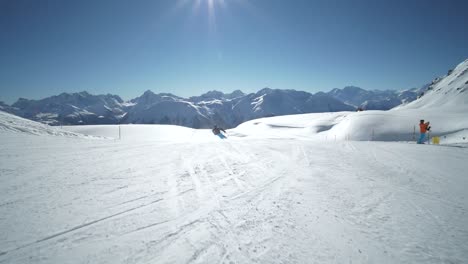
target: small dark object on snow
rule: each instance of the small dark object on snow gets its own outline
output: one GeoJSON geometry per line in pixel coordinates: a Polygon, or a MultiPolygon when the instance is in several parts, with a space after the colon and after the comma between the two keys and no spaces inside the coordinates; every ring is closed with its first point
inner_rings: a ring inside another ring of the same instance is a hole
{"type": "Polygon", "coordinates": [[[223,128],[217,127],[217,126],[216,124],[212,130],[213,134],[216,135],[220,134],[222,130],[225,134],[226,132],[223,128]]]}

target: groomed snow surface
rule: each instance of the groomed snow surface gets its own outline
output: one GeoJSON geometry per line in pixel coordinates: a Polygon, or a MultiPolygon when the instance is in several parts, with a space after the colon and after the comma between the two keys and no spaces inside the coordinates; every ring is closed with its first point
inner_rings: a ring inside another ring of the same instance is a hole
{"type": "Polygon", "coordinates": [[[195,130],[176,126],[138,125],[121,126],[121,140],[118,140],[119,126],[85,126],[52,128],[0,112],[0,263],[370,263],[468,263],[468,204],[466,188],[468,184],[468,148],[464,142],[468,125],[464,116],[454,111],[444,116],[435,111],[425,111],[433,125],[435,133],[445,136],[443,145],[418,145],[411,141],[413,129],[419,119],[419,110],[405,109],[392,112],[373,111],[357,113],[348,112],[301,115],[253,120],[227,132],[228,140],[220,140],[208,130],[195,130]]]}

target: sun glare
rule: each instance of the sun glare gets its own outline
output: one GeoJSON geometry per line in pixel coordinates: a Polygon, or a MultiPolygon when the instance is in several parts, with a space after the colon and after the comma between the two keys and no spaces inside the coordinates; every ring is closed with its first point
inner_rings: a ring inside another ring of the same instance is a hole
{"type": "Polygon", "coordinates": [[[191,5],[192,13],[192,15],[195,15],[199,13],[200,9],[205,8],[207,9],[207,12],[209,21],[209,25],[211,29],[216,30],[216,10],[217,6],[219,6],[223,8],[225,7],[225,0],[178,0],[176,5],[176,9],[179,9],[189,5],[191,5]]]}
{"type": "Polygon", "coordinates": [[[207,16],[210,29],[216,32],[217,30],[217,18],[220,14],[220,11],[227,11],[229,4],[237,5],[252,12],[252,5],[249,0],[177,0],[174,10],[179,10],[188,7],[191,9],[191,15],[196,16],[202,14],[207,16]]]}

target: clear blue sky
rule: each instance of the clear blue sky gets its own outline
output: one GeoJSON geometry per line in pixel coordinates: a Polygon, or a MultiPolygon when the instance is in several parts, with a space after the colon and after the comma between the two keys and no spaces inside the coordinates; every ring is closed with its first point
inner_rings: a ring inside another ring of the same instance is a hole
{"type": "Polygon", "coordinates": [[[421,86],[447,71],[468,57],[468,0],[454,0],[441,1],[359,0],[144,0],[0,0],[0,100],[11,104],[19,97],[36,99],[65,92],[87,91],[94,94],[107,93],[117,94],[128,100],[149,89],[155,92],[169,92],[182,96],[197,95],[213,89],[227,92],[238,89],[251,93],[265,87],[308,91],[313,93],[353,85],[368,89],[401,89],[421,86]]]}

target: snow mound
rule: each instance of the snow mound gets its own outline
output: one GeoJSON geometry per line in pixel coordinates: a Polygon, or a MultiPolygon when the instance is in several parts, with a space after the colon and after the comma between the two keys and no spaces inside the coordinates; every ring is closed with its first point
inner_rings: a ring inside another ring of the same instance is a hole
{"type": "Polygon", "coordinates": [[[419,136],[418,123],[420,119],[430,120],[432,126],[431,137],[440,136],[441,144],[468,143],[468,139],[460,131],[468,131],[468,119],[464,112],[441,112],[436,110],[406,109],[395,111],[379,111],[320,113],[263,118],[245,122],[229,132],[232,135],[245,137],[268,138],[306,138],[320,140],[346,140],[369,141],[413,141],[419,136]]]}
{"type": "Polygon", "coordinates": [[[52,127],[48,125],[26,119],[1,111],[0,112],[0,133],[23,133],[35,135],[46,135],[57,136],[80,137],[85,138],[90,137],[84,135],[60,129],[57,127],[52,127]]]}

